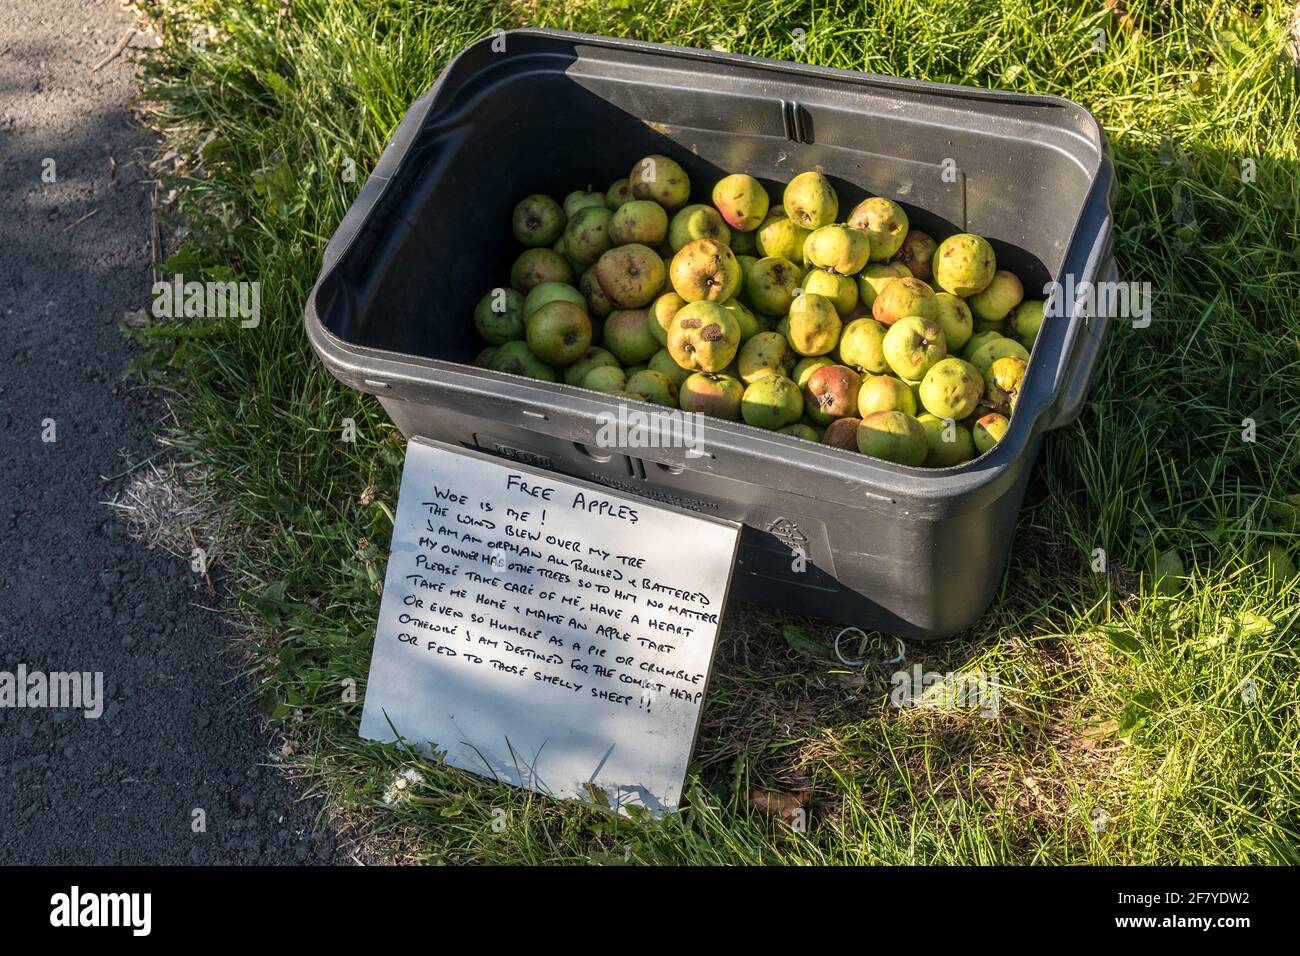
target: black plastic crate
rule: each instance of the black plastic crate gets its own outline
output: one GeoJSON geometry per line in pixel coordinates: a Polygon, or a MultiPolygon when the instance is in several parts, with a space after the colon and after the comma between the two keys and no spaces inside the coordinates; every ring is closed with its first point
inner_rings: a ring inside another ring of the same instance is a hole
{"type": "Polygon", "coordinates": [[[940,638],[969,626],[988,607],[1001,577],[1028,479],[1045,433],[1076,418],[1109,323],[1067,302],[1068,317],[1043,324],[1009,431],[995,448],[971,463],[940,470],[902,466],[735,423],[709,419],[702,436],[707,456],[690,459],[681,448],[597,449],[597,419],[617,398],[470,366],[481,346],[469,317],[480,296],[503,281],[518,250],[509,229],[512,206],[533,191],[558,197],[587,183],[603,189],[647,153],[663,153],[682,163],[692,179],[692,202],[707,202],[714,181],[732,171],[759,177],[775,198],[794,174],[817,167],[831,179],[846,210],[870,194],[887,196],[903,205],[913,226],[938,237],[965,230],[990,239],[1001,266],[1021,276],[1030,298],[1048,281],[1094,282],[1114,278],[1111,241],[1114,176],[1104,134],[1090,113],[1070,101],[860,74],[714,52],[553,31],[523,30],[475,43],[461,53],[410,110],[325,251],[322,271],[305,308],[308,335],[321,360],[339,380],[378,397],[400,431],[494,453],[745,524],[732,593],[744,599],[910,638],[940,638]],[[794,548],[806,555],[806,571],[795,570],[794,548]]]}

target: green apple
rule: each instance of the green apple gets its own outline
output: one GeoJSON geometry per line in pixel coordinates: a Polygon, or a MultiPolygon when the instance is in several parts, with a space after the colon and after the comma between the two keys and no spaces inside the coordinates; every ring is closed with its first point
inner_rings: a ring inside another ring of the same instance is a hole
{"type": "Polygon", "coordinates": [[[986,343],[1003,337],[1000,333],[991,331],[975,332],[958,351],[959,356],[969,361],[973,353],[986,343]]]}
{"type": "Polygon", "coordinates": [[[527,344],[532,352],[543,361],[553,365],[568,365],[580,359],[591,344],[592,326],[585,308],[564,300],[556,300],[544,304],[525,320],[527,344]]]}
{"type": "Polygon", "coordinates": [[[631,187],[630,179],[623,178],[610,185],[605,194],[605,204],[612,211],[635,199],[631,187]]]}
{"type": "Polygon", "coordinates": [[[818,294],[805,292],[792,301],[789,312],[787,338],[794,350],[802,356],[824,355],[834,349],[840,337],[842,323],[830,299],[818,294]]]}
{"type": "Polygon", "coordinates": [[[854,320],[844,327],[838,349],[842,363],[872,374],[881,374],[890,370],[884,351],[885,328],[873,319],[864,317],[854,320]]]}
{"type": "Polygon", "coordinates": [[[647,305],[656,298],[664,284],[665,272],[664,263],[652,249],[639,243],[632,243],[610,249],[603,253],[595,265],[596,279],[609,302],[617,308],[626,309],[640,308],[647,305]]]}
{"type": "Polygon", "coordinates": [[[781,375],[770,375],[759,379],[746,387],[741,403],[742,417],[747,424],[766,429],[775,430],[795,422],[801,417],[804,407],[803,396],[797,385],[790,379],[781,375]]]}
{"type": "Polygon", "coordinates": [[[924,465],[928,467],[950,467],[972,460],[977,453],[970,430],[954,420],[940,418],[932,414],[926,413],[917,418],[925,430],[929,449],[924,465]]]}
{"type": "Polygon", "coordinates": [[[877,411],[861,419],[856,429],[856,440],[859,451],[866,455],[909,466],[921,466],[929,454],[929,445],[924,428],[916,418],[899,411],[877,411]]]}
{"type": "Polygon", "coordinates": [[[1019,358],[1027,363],[1029,359],[1029,353],[1019,342],[1001,336],[987,341],[970,354],[969,361],[982,375],[986,374],[993,363],[1002,358],[1011,357],[1019,358]]]}
{"type": "Polygon", "coordinates": [[[602,254],[614,245],[609,232],[609,226],[613,214],[604,206],[602,197],[600,206],[581,206],[570,219],[566,227],[564,240],[566,253],[569,258],[582,269],[595,264],[602,254]]]}
{"type": "Polygon", "coordinates": [[[522,339],[524,335],[524,321],[522,309],[526,299],[514,288],[498,288],[492,290],[481,299],[474,310],[474,322],[477,330],[484,340],[493,345],[500,345],[508,341],[522,339]]]}
{"type": "Polygon", "coordinates": [[[1023,386],[1023,382],[1027,369],[1027,364],[1021,357],[1009,356],[994,360],[986,372],[984,378],[985,404],[994,410],[1005,415],[1011,413],[1015,408],[1023,386]]]}
{"type": "Polygon", "coordinates": [[[578,287],[586,301],[589,314],[597,318],[605,318],[615,308],[601,288],[596,276],[594,265],[584,271],[578,282],[578,287]]]}
{"type": "Polygon", "coordinates": [[[764,258],[774,257],[802,263],[804,244],[810,232],[788,218],[781,207],[777,207],[771,211],[755,233],[756,248],[760,256],[764,258]]]}
{"type": "Polygon", "coordinates": [[[739,258],[747,256],[756,258],[757,246],[755,232],[742,232],[732,229],[730,246],[733,252],[739,258]]]}
{"type": "Polygon", "coordinates": [[[610,238],[615,245],[625,245],[631,243],[639,243],[653,248],[663,243],[667,237],[669,222],[667,214],[658,203],[648,200],[632,200],[617,207],[611,217],[609,224],[610,238]]]}
{"type": "Polygon", "coordinates": [[[763,330],[764,326],[751,310],[736,298],[732,298],[721,304],[723,308],[732,314],[736,319],[741,331],[741,342],[746,341],[754,335],[763,330]]]}
{"type": "Polygon", "coordinates": [[[625,391],[638,395],[655,404],[673,408],[677,408],[678,387],[667,375],[651,369],[645,369],[634,374],[627,379],[625,391]]]}
{"type": "Polygon", "coordinates": [[[805,273],[802,280],[802,288],[805,293],[814,293],[825,296],[831,300],[836,310],[842,318],[849,316],[857,306],[859,301],[859,286],[853,277],[846,275],[837,275],[822,269],[814,267],[805,273]]]}
{"type": "Polygon", "coordinates": [[[802,422],[797,422],[778,429],[779,433],[790,435],[807,441],[816,442],[820,442],[820,437],[819,433],[815,427],[809,424],[802,422]]]}
{"type": "Polygon", "coordinates": [[[793,261],[784,258],[771,256],[758,260],[749,270],[746,280],[745,289],[749,302],[755,310],[769,316],[782,316],[788,312],[796,292],[800,288],[801,270],[793,261]]]}
{"type": "Polygon", "coordinates": [[[595,346],[590,346],[578,360],[564,369],[564,379],[567,384],[578,386],[582,384],[587,374],[597,368],[611,367],[618,368],[619,364],[617,359],[613,354],[602,348],[595,346]]]}
{"type": "Polygon", "coordinates": [[[917,411],[917,402],[914,392],[907,384],[891,375],[872,376],[864,381],[857,396],[857,413],[861,418],[877,411],[898,411],[914,416],[917,411]]]}
{"type": "Polygon", "coordinates": [[[688,302],[707,301],[719,303],[731,298],[741,286],[742,271],[739,262],[726,244],[713,239],[699,239],[688,243],[676,251],[669,267],[669,277],[674,291],[688,302]]]}
{"type": "Polygon", "coordinates": [[[843,276],[855,275],[867,264],[872,248],[866,233],[849,226],[833,224],[820,227],[811,233],[805,242],[803,252],[804,262],[843,276]]]}
{"type": "Polygon", "coordinates": [[[907,275],[888,283],[878,293],[872,305],[872,316],[885,326],[892,325],[904,316],[919,316],[932,321],[938,321],[938,305],[935,293],[927,284],[907,275]]]}
{"type": "Polygon", "coordinates": [[[688,302],[677,312],[668,331],[667,349],[680,367],[693,371],[722,372],[735,356],[740,345],[741,333],[739,324],[734,316],[719,304],[709,301],[688,302]]]}
{"type": "Polygon", "coordinates": [[[711,239],[726,245],[731,243],[731,231],[719,212],[711,206],[700,204],[692,204],[684,207],[674,215],[669,225],[668,241],[675,253],[690,242],[701,239],[711,239]]]}
{"type": "Polygon", "coordinates": [[[978,319],[991,322],[1001,322],[1020,304],[1024,296],[1024,288],[1019,278],[1009,271],[997,270],[985,288],[969,297],[967,301],[974,316],[978,319]]]}
{"type": "Polygon", "coordinates": [[[520,201],[515,207],[512,218],[512,228],[517,241],[528,247],[550,247],[562,236],[567,219],[564,209],[551,197],[541,194],[533,194],[520,201]]]}
{"type": "Polygon", "coordinates": [[[943,240],[936,251],[933,260],[934,280],[943,290],[964,298],[977,294],[989,285],[996,271],[996,257],[990,244],[982,237],[971,234],[956,234],[943,240]]]}
{"type": "Polygon", "coordinates": [[[790,376],[801,389],[805,388],[808,379],[816,369],[836,364],[832,359],[826,356],[803,357],[794,367],[790,376]]]}
{"type": "Polygon", "coordinates": [[[782,206],[789,219],[808,231],[835,223],[839,207],[837,194],[828,179],[820,172],[810,171],[796,175],[784,189],[782,206]]]}
{"type": "Polygon", "coordinates": [[[671,158],[660,154],[651,154],[637,161],[628,176],[636,199],[653,200],[669,211],[673,211],[687,204],[690,194],[690,180],[682,166],[671,158]]]}
{"type": "Polygon", "coordinates": [[[988,451],[1001,440],[1009,427],[1009,420],[999,413],[991,412],[980,417],[976,422],[972,431],[973,442],[978,452],[982,454],[988,451]]]}
{"type": "Polygon", "coordinates": [[[950,352],[955,352],[963,347],[971,338],[973,331],[973,317],[969,307],[963,299],[946,292],[935,293],[937,308],[937,321],[944,332],[946,344],[950,352]]]}
{"type": "Polygon", "coordinates": [[[947,352],[942,330],[936,322],[916,315],[909,315],[900,319],[891,326],[885,335],[883,345],[884,356],[890,367],[900,378],[909,381],[919,381],[937,362],[946,357],[947,352]]]}
{"type": "Polygon", "coordinates": [[[520,292],[525,294],[538,285],[544,282],[553,281],[572,284],[574,276],[568,261],[548,248],[531,248],[520,254],[512,266],[510,277],[511,285],[520,292]]]}
{"type": "Polygon", "coordinates": [[[881,290],[890,282],[896,279],[911,276],[907,267],[900,263],[870,263],[858,274],[859,297],[862,304],[869,308],[873,307],[875,301],[881,290]]]}
{"type": "Polygon", "coordinates": [[[563,202],[563,210],[567,218],[572,219],[581,209],[589,207],[605,207],[605,198],[604,194],[592,191],[576,190],[567,195],[563,202]]]}
{"type": "Polygon", "coordinates": [[[1045,303],[1041,300],[1031,300],[1023,302],[1014,309],[1009,317],[1009,323],[1015,335],[1026,348],[1032,348],[1044,320],[1044,313],[1045,303]]]}
{"type": "Polygon", "coordinates": [[[614,310],[604,322],[604,347],[612,353],[626,366],[646,362],[662,347],[650,330],[648,311],[643,309],[628,310],[614,310]]]}
{"type": "Polygon", "coordinates": [[[712,191],[712,202],[730,228],[739,232],[749,232],[758,228],[766,217],[769,209],[769,198],[764,188],[754,177],[741,173],[727,175],[715,185],[712,191]]]}
{"type": "Polygon", "coordinates": [[[697,372],[688,377],[679,387],[679,407],[684,411],[735,421],[740,419],[741,402],[745,389],[741,382],[728,374],[697,372]]]}
{"type": "Polygon", "coordinates": [[[942,419],[964,419],[974,412],[984,392],[984,384],[978,372],[970,363],[955,357],[947,357],[934,364],[925,374],[919,388],[920,401],[926,411],[942,419]]]}
{"type": "Polygon", "coordinates": [[[555,371],[531,351],[524,340],[512,340],[497,346],[489,367],[496,371],[554,382],[556,378],[555,371]]]}
{"type": "Polygon", "coordinates": [[[878,262],[884,262],[894,256],[901,248],[909,231],[909,223],[905,211],[897,203],[883,197],[870,197],[857,205],[848,217],[848,225],[859,229],[867,236],[870,243],[870,260],[878,262]]]}
{"type": "Polygon", "coordinates": [[[785,336],[778,332],[760,332],[749,340],[740,348],[737,359],[737,371],[739,376],[747,385],[769,375],[787,375],[793,368],[798,358],[790,348],[785,336]]]}
{"type": "Polygon", "coordinates": [[[651,332],[661,345],[666,345],[668,330],[675,315],[687,302],[674,292],[668,291],[658,296],[649,308],[649,328],[651,332]]]}
{"type": "Polygon", "coordinates": [[[533,287],[524,298],[522,304],[521,315],[524,321],[542,306],[550,302],[560,300],[571,302],[587,311],[587,300],[579,290],[566,283],[554,281],[547,281],[533,287]]]}
{"type": "Polygon", "coordinates": [[[680,387],[682,383],[694,373],[690,369],[685,369],[676,363],[668,349],[664,348],[655,353],[648,362],[648,369],[664,375],[672,381],[675,387],[680,387]]]}
{"type": "Polygon", "coordinates": [[[626,390],[627,378],[623,369],[616,366],[601,366],[589,370],[579,383],[582,387],[602,392],[622,392],[626,390]]]}

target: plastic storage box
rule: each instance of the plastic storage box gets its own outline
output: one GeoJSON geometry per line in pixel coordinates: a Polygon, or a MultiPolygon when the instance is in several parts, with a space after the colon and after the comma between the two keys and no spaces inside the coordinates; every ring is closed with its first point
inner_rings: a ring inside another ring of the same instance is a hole
{"type": "Polygon", "coordinates": [[[617,399],[589,391],[490,371],[469,365],[481,347],[470,318],[478,298],[506,280],[519,247],[509,231],[513,205],[533,191],[558,197],[588,183],[602,190],[650,152],[673,156],[690,174],[694,202],[708,202],[713,183],[728,172],[745,171],[762,180],[777,203],[787,181],[803,169],[822,169],[835,185],[844,211],[873,193],[900,201],[914,226],[940,238],[959,230],[984,235],[1033,298],[1047,281],[1113,279],[1111,206],[1114,175],[1103,132],[1087,110],[1064,100],[881,77],[727,54],[559,32],[525,30],[478,42],[461,52],[410,110],[326,250],[321,273],[305,307],[308,336],[322,361],[342,382],[376,396],[401,431],[489,452],[745,524],[731,593],[744,599],[913,639],[948,637],[972,624],[988,606],[1000,581],[1029,475],[1046,432],[1075,419],[1097,360],[1108,322],[1067,303],[1068,319],[1049,319],[1039,335],[1011,429],[992,451],[973,462],[940,471],[905,467],[731,422],[709,419],[702,433],[706,456],[689,458],[683,448],[597,448],[598,415],[614,410],[617,399]]]}

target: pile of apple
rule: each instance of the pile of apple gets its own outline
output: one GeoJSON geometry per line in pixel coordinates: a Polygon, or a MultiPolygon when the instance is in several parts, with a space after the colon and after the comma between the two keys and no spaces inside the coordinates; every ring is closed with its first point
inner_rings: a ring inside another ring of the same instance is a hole
{"type": "Polygon", "coordinates": [[[901,206],[883,197],[866,198],[842,220],[836,191],[821,172],[802,172],[789,182],[776,208],[757,179],[740,173],[723,177],[712,189],[712,205],[689,204],[691,185],[685,170],[671,158],[651,154],[603,193],[578,190],[560,202],[539,193],[522,199],[513,211],[513,235],[527,248],[513,263],[509,286],[490,290],[475,308],[474,323],[488,345],[475,362],[490,369],[544,379],[745,423],[910,466],[950,467],[972,459],[996,445],[1008,428],[1045,310],[1043,301],[1025,301],[1021,280],[997,266],[993,248],[980,236],[958,233],[940,241],[911,227],[901,206]]]}

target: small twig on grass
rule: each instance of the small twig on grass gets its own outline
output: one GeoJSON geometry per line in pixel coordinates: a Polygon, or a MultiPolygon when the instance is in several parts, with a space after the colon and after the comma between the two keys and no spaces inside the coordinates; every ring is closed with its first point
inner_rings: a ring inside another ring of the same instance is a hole
{"type": "Polygon", "coordinates": [[[91,218],[97,214],[98,209],[94,209],[68,225],[61,232],[67,232],[74,228],[81,223],[91,218]]]}
{"type": "Polygon", "coordinates": [[[124,50],[137,31],[133,28],[128,28],[109,53],[101,60],[91,67],[91,72],[96,72],[113,60],[124,50]]]}
{"type": "Polygon", "coordinates": [[[150,234],[151,270],[154,286],[159,282],[158,264],[162,261],[162,245],[161,228],[157,216],[160,181],[156,177],[153,182],[153,188],[150,201],[150,234]]]}
{"type": "Polygon", "coordinates": [[[164,453],[164,451],[160,450],[131,466],[125,470],[114,475],[108,476],[100,475],[101,482],[106,483],[129,475],[164,453]]]}

